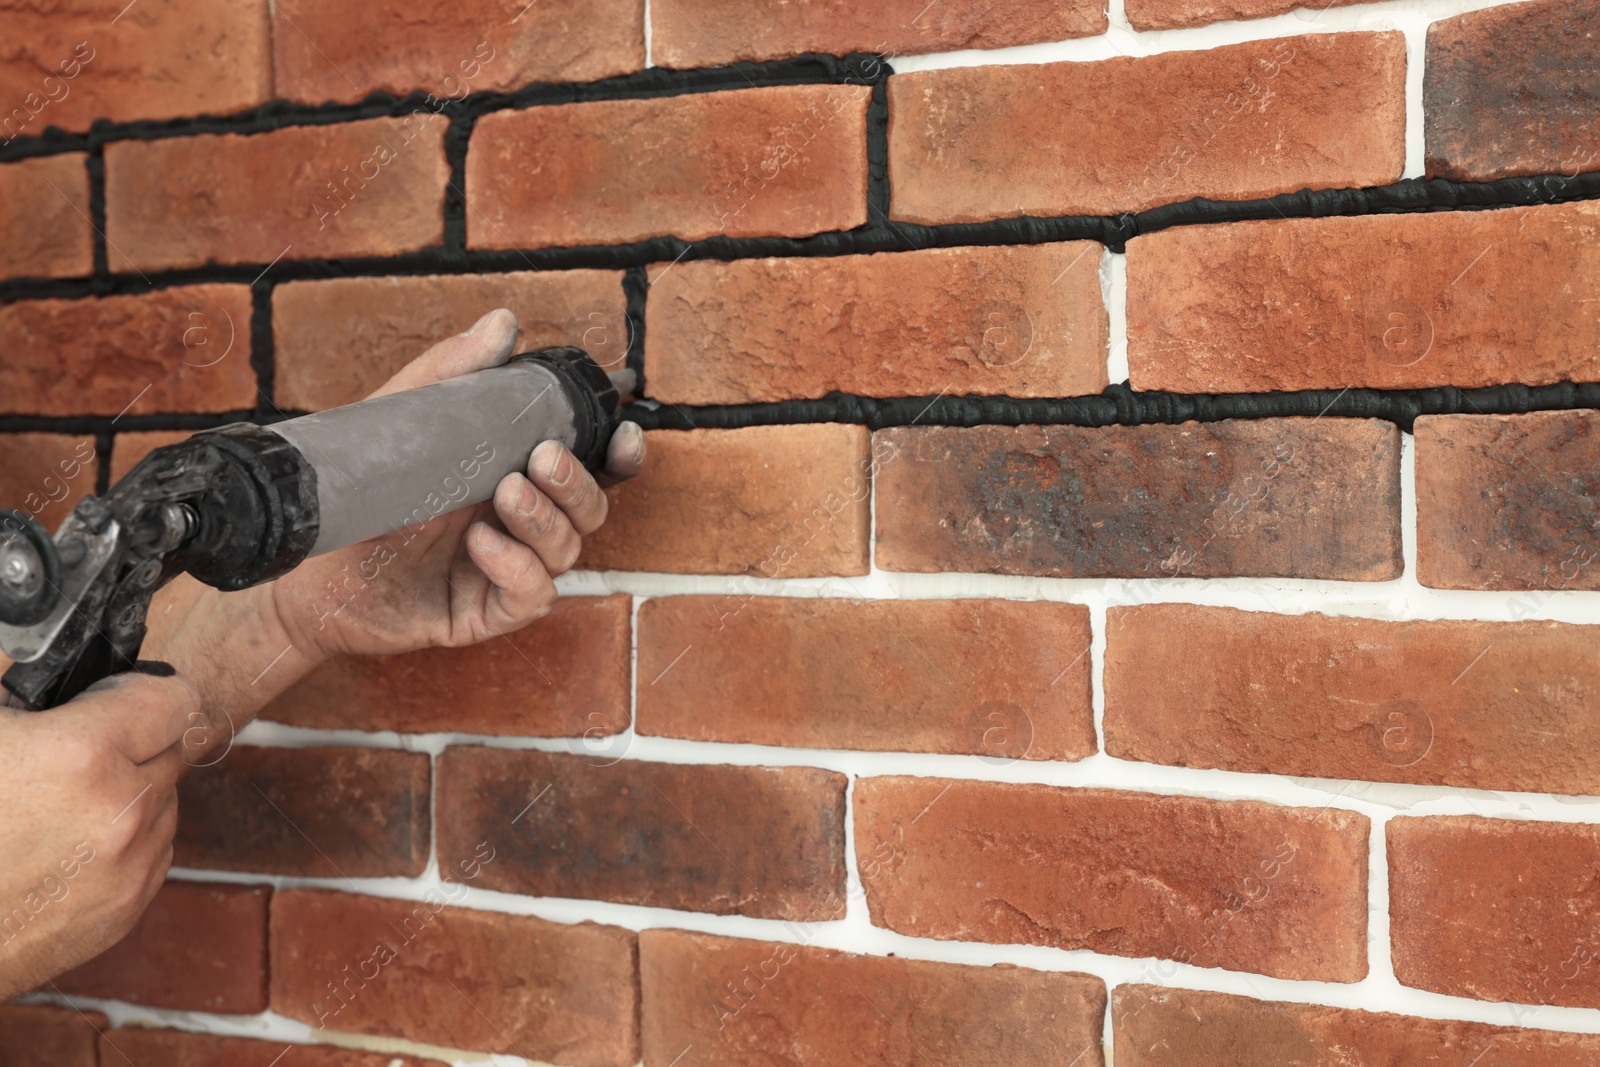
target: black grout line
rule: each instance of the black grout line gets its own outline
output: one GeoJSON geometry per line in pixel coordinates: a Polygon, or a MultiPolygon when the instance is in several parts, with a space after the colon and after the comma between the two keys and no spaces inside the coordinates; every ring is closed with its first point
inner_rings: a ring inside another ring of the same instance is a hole
{"type": "Polygon", "coordinates": [[[113,434],[109,428],[95,433],[95,448],[97,460],[97,467],[94,494],[102,497],[110,488],[112,452],[113,448],[113,434]]]}
{"type": "Polygon", "coordinates": [[[874,82],[866,117],[868,178],[867,209],[869,226],[873,219],[888,220],[890,208],[890,192],[888,180],[888,135],[887,74],[883,74],[874,82]]]}
{"type": "Polygon", "coordinates": [[[628,334],[628,345],[625,366],[634,371],[637,377],[634,395],[642,397],[646,388],[645,371],[645,314],[649,280],[646,267],[630,267],[622,278],[628,334]]]}
{"type": "Polygon", "coordinates": [[[89,184],[89,212],[92,231],[92,273],[95,279],[108,279],[111,275],[107,243],[105,234],[107,215],[105,193],[105,169],[103,151],[98,145],[88,153],[85,162],[89,184]]]}
{"type": "Polygon", "coordinates": [[[272,328],[272,299],[275,282],[268,278],[262,278],[252,288],[252,309],[248,340],[250,364],[256,375],[257,387],[256,421],[261,421],[260,415],[275,412],[275,367],[274,336],[272,328]]]}

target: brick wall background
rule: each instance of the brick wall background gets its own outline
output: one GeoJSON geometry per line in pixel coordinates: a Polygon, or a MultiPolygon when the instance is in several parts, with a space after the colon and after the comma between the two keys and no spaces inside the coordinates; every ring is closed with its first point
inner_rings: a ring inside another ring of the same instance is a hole
{"type": "Polygon", "coordinates": [[[54,523],[149,449],[199,427],[351,402],[427,345],[499,304],[519,313],[526,347],[569,342],[644,373],[651,469],[623,488],[555,613],[520,635],[472,649],[330,665],[278,701],[217,765],[186,781],[173,880],[126,942],[0,1018],[5,1063],[366,1067],[447,1061],[668,1067],[735,1064],[1392,1065],[1512,1067],[1600,1062],[1600,599],[1596,556],[1600,382],[1600,15],[1588,0],[1406,0],[1290,11],[1292,0],[924,1],[476,0],[443,6],[396,0],[61,0],[0,7],[0,497],[54,523]]]}

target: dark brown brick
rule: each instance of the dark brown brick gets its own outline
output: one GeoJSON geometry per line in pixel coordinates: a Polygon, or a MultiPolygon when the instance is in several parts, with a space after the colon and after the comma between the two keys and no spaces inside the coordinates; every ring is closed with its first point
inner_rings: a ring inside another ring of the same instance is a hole
{"type": "Polygon", "coordinates": [[[52,534],[82,497],[94,491],[98,470],[94,437],[50,433],[0,433],[0,506],[15,508],[33,517],[52,534]]]}
{"type": "Polygon", "coordinates": [[[8,1067],[97,1067],[98,1032],[108,1028],[109,1022],[103,1013],[40,1005],[7,1004],[0,1007],[0,1061],[8,1067]]]}
{"type": "Polygon", "coordinates": [[[171,1029],[120,1029],[102,1038],[102,1064],[106,1067],[133,1064],[142,1067],[198,1067],[448,1067],[441,1061],[391,1053],[364,1052],[323,1045],[292,1044],[282,1041],[218,1036],[171,1029]]]}
{"type": "Polygon", "coordinates": [[[1218,22],[1261,18],[1285,14],[1305,7],[1319,14],[1331,7],[1348,5],[1361,0],[1315,0],[1314,4],[1301,0],[1125,0],[1125,14],[1134,28],[1140,30],[1154,30],[1189,27],[1218,22]]]}
{"type": "Polygon", "coordinates": [[[21,277],[59,278],[89,275],[93,268],[93,232],[90,220],[89,185],[85,154],[71,153],[0,165],[0,232],[6,235],[0,246],[0,278],[21,277]]]}

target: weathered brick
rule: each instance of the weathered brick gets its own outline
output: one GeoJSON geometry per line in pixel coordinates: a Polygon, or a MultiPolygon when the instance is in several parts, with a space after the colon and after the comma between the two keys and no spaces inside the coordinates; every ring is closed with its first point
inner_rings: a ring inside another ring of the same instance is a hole
{"type": "Polygon", "coordinates": [[[1246,20],[1286,14],[1300,8],[1308,8],[1318,13],[1334,6],[1345,6],[1361,0],[1316,0],[1312,3],[1302,0],[1125,0],[1125,14],[1134,28],[1140,30],[1154,30],[1189,27],[1224,21],[1246,20]]]}
{"type": "Polygon", "coordinates": [[[1600,590],[1600,567],[1592,567],[1600,555],[1591,543],[1600,488],[1600,420],[1592,410],[1536,412],[1517,416],[1425,416],[1415,425],[1418,516],[1418,578],[1426,586],[1453,589],[1600,590]]]}
{"type": "Polygon", "coordinates": [[[450,171],[442,148],[447,120],[426,111],[404,117],[286,128],[253,135],[228,134],[114,142],[105,146],[107,233],[113,270],[150,270],[201,266],[207,262],[267,264],[278,259],[392,255],[438,244],[443,240],[443,202],[450,171]]]}
{"type": "Polygon", "coordinates": [[[648,906],[801,921],[842,918],[845,910],[844,822],[846,776],[814,768],[674,764],[472,746],[448,748],[438,759],[438,848],[441,871],[454,880],[481,848],[495,849],[495,861],[483,865],[475,885],[524,895],[595,899],[648,906]]]}
{"type": "Polygon", "coordinates": [[[1600,863],[1600,827],[1587,824],[1537,822],[1469,816],[1397,817],[1387,824],[1391,946],[1395,973],[1401,984],[1445,994],[1497,1001],[1600,1008],[1600,945],[1596,944],[1594,917],[1600,910],[1600,885],[1593,874],[1600,863]]]}
{"type": "Polygon", "coordinates": [[[1199,51],[1100,61],[953,68],[891,76],[889,80],[889,172],[892,218],[926,224],[961,223],[1004,217],[1116,214],[1194,198],[1245,199],[1311,188],[1378,185],[1398,179],[1403,169],[1405,44],[1399,33],[1341,33],[1257,41],[1199,51]],[[1108,115],[1137,117],[1136,121],[1108,121],[1108,115]]]}
{"type": "Polygon", "coordinates": [[[412,0],[379,0],[360,4],[275,4],[273,44],[277,96],[314,104],[329,100],[357,101],[376,91],[402,96],[420,88],[444,100],[458,100],[473,92],[516,90],[531,82],[584,82],[632,72],[644,68],[644,0],[595,0],[579,5],[530,3],[526,0],[474,0],[446,5],[419,5],[412,0]]]}
{"type": "Polygon", "coordinates": [[[1600,628],[1552,622],[1400,621],[1280,614],[1178,604],[1109,609],[1105,678],[1105,744],[1108,754],[1125,759],[1246,772],[1581,795],[1600,793],[1600,725],[1590,711],[1600,699],[1600,666],[1593,655],[1600,628]]]}
{"type": "Polygon", "coordinates": [[[934,1062],[952,1067],[1005,1064],[1027,1067],[1073,1063],[1077,1067],[1102,1067],[1101,1033],[1107,993],[1100,979],[1085,974],[1044,972],[1014,967],[984,967],[854,954],[790,944],[728,938],[657,928],[639,934],[644,1062],[664,1066],[690,1046],[698,1067],[734,1067],[765,1062],[841,1065],[934,1062]]]}
{"type": "Polygon", "coordinates": [[[225,752],[206,756],[218,762],[192,770],[179,786],[180,816],[174,855],[175,865],[307,877],[342,878],[420,875],[427,863],[430,842],[428,754],[349,747],[283,748],[237,745],[225,752]]]}
{"type": "Polygon", "coordinates": [[[204,284],[99,298],[24,300],[0,306],[0,350],[8,354],[0,364],[0,413],[57,416],[143,414],[159,412],[220,412],[254,407],[257,381],[248,359],[251,300],[248,286],[204,284]]]}
{"type": "Polygon", "coordinates": [[[33,517],[52,534],[82,496],[94,492],[98,470],[94,437],[46,433],[0,433],[0,506],[18,509],[33,517]]]}
{"type": "Polygon", "coordinates": [[[647,304],[646,359],[650,396],[664,403],[729,404],[821,397],[833,391],[872,396],[975,394],[1033,397],[1096,394],[1107,386],[1107,313],[1100,294],[1100,244],[1080,241],[1046,245],[956,248],[829,258],[780,258],[682,263],[658,275],[647,304]]]}
{"type": "MultiPolygon", "coordinates": [[[[762,61],[811,52],[839,55],[874,52],[882,59],[907,54],[1004,47],[1049,42],[1104,33],[1108,24],[1104,5],[1094,0],[1035,0],[999,5],[963,4],[927,5],[926,0],[896,0],[869,6],[845,0],[800,0],[796,3],[761,6],[734,0],[680,0],[651,7],[651,56],[653,63],[670,68],[717,66],[737,61],[762,61]]],[[[863,80],[875,80],[882,66],[878,59],[857,63],[854,73],[863,80]]]]}
{"type": "Polygon", "coordinates": [[[123,941],[89,962],[54,980],[62,993],[118,1000],[160,1008],[251,1015],[267,1008],[267,915],[270,887],[192,883],[168,881],[123,941]]]}
{"type": "Polygon", "coordinates": [[[6,49],[0,69],[0,144],[18,136],[39,136],[49,125],[82,132],[98,117],[117,122],[236,112],[265,102],[273,95],[267,0],[162,0],[130,9],[127,0],[66,0],[43,4],[12,4],[6,9],[6,49]]]}
{"type": "Polygon", "coordinates": [[[859,226],[867,221],[866,110],[871,89],[862,86],[802,85],[536,107],[484,115],[475,126],[466,163],[468,246],[478,249],[613,244],[670,234],[689,240],[711,237],[801,236],[859,226]]]}
{"type": "Polygon", "coordinates": [[[605,597],[562,597],[549,615],[516,632],[468,648],[423,650],[394,656],[339,658],[321,666],[262,710],[262,718],[322,729],[393,730],[403,733],[456,732],[491,735],[581,737],[583,749],[602,750],[618,742],[610,739],[628,728],[631,712],[631,598],[625,594],[605,597]]]}
{"type": "Polygon", "coordinates": [[[114,485],[146,456],[157,448],[180,442],[193,435],[193,431],[145,431],[117,434],[113,439],[111,455],[111,469],[110,484],[114,485]]]}
{"type": "Polygon", "coordinates": [[[854,789],[855,845],[872,922],[903,934],[949,940],[1033,944],[1135,957],[1151,956],[1284,978],[1354,983],[1366,975],[1367,817],[1353,812],[1107,790],[915,777],[859,779],[854,789]]]}
{"type": "Polygon", "coordinates": [[[518,352],[556,345],[581,346],[607,369],[621,369],[630,337],[620,271],[575,270],[446,276],[368,277],[292,282],[273,289],[275,402],[285,409],[318,410],[359,401],[435,343],[468,329],[485,313],[499,306],[511,309],[519,320],[518,352]]]}
{"type": "Polygon", "coordinates": [[[1499,6],[1433,22],[1428,28],[1423,93],[1427,175],[1482,182],[1515,175],[1556,174],[1569,177],[1600,168],[1600,137],[1593,120],[1595,101],[1600,98],[1600,11],[1588,0],[1538,0],[1532,3],[1499,6]]]}
{"type": "Polygon", "coordinates": [[[1243,1064],[1337,1064],[1341,1067],[1559,1067],[1593,1062],[1600,1053],[1600,1037],[1511,1026],[1498,1026],[1284,1002],[1273,1002],[1219,993],[1144,985],[1121,985],[1112,994],[1115,1053],[1117,1067],[1236,1067],[1243,1064]]]}
{"type": "Polygon", "coordinates": [[[71,153],[0,165],[0,232],[6,235],[0,246],[0,277],[68,277],[88,275],[93,269],[93,232],[90,220],[89,185],[85,154],[71,153]]]}
{"type": "Polygon", "coordinates": [[[0,1061],[8,1067],[97,1067],[98,1032],[106,1029],[110,1023],[103,1013],[40,1005],[12,1004],[0,1005],[0,1061]]]}
{"type": "Polygon", "coordinates": [[[657,431],[648,432],[649,463],[640,476],[607,490],[611,505],[606,524],[584,540],[581,568],[707,574],[752,574],[767,578],[864,575],[869,569],[869,499],[873,472],[880,462],[869,456],[870,436],[865,427],[836,424],[807,424],[723,430],[657,431]]]}
{"type": "Polygon", "coordinates": [[[1076,578],[1273,576],[1378,581],[1399,577],[1401,566],[1398,430],[1378,420],[1288,418],[1099,428],[1057,426],[903,427],[878,432],[873,447],[895,458],[880,463],[876,493],[876,561],[884,570],[982,572],[1076,578]]]}
{"type": "Polygon", "coordinates": [[[975,754],[998,760],[1078,760],[1097,751],[1090,691],[1090,617],[1084,605],[996,600],[921,600],[877,601],[760,597],[745,595],[654,598],[642,604],[639,617],[639,732],[698,740],[807,747],[975,754]]]}
{"type": "Polygon", "coordinates": [[[446,898],[431,890],[421,902],[322,891],[288,890],[276,894],[272,910],[272,1010],[321,1028],[403,1038],[445,1047],[501,1053],[583,1067],[626,1067],[639,1060],[636,934],[628,930],[586,922],[568,926],[528,917],[448,907],[446,898]]]}
{"type": "Polygon", "coordinates": [[[1530,385],[1600,379],[1600,304],[1583,303],[1600,268],[1600,206],[1591,202],[1494,210],[1242,222],[1210,226],[1180,227],[1136,238],[1128,244],[1128,318],[1130,378],[1135,389],[1207,393],[1359,388],[1477,387],[1516,381],[1530,385]]]}
{"type": "Polygon", "coordinates": [[[108,1067],[125,1064],[171,1067],[448,1067],[441,1061],[391,1053],[364,1052],[324,1045],[291,1044],[283,1041],[219,1036],[177,1029],[119,1029],[102,1038],[102,1064],[108,1067]]]}

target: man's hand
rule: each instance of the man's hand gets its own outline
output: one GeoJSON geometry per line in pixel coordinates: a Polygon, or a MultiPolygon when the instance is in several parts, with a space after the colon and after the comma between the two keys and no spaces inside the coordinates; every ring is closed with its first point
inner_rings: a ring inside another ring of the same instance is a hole
{"type": "Polygon", "coordinates": [[[200,695],[185,678],[128,673],[107,678],[47,715],[0,709],[0,857],[0,1001],[9,999],[100,953],[126,935],[162,883],[171,860],[184,736],[201,710],[200,695]]]}

